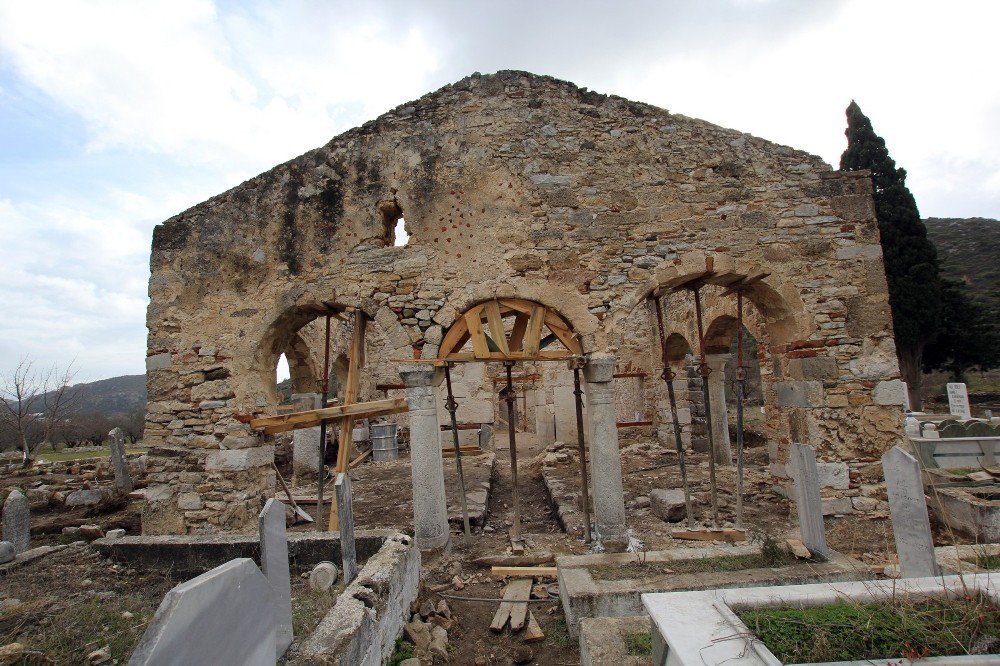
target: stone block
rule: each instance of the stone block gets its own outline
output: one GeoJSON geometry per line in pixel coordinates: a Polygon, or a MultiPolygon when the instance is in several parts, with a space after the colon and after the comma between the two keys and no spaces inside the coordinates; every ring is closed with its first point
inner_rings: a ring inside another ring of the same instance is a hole
{"type": "Polygon", "coordinates": [[[873,400],[876,405],[890,405],[903,406],[906,401],[906,384],[900,380],[890,380],[888,381],[882,381],[877,383],[873,392],[873,400]]]}
{"type": "Polygon", "coordinates": [[[143,666],[157,664],[242,664],[248,666],[274,666],[276,659],[275,595],[268,581],[250,558],[241,558],[232,560],[170,590],[165,596],[129,661],[130,666],[143,666]]]}
{"type": "Polygon", "coordinates": [[[849,468],[846,462],[833,462],[831,463],[817,463],[817,470],[820,487],[825,488],[831,488],[841,490],[848,490],[850,485],[849,476],[849,468]]]}
{"type": "Polygon", "coordinates": [[[824,498],[822,501],[822,508],[823,516],[836,515],[842,515],[849,514],[854,512],[852,498],[846,497],[842,498],[824,498]]]}
{"type": "Polygon", "coordinates": [[[880,258],[882,255],[882,249],[880,244],[869,244],[867,245],[855,245],[838,248],[836,254],[837,259],[842,260],[847,260],[859,258],[880,258]]]}
{"type": "Polygon", "coordinates": [[[240,471],[271,464],[274,459],[274,446],[264,446],[255,448],[244,449],[211,451],[206,455],[205,466],[206,471],[240,471]]]}
{"type": "Polygon", "coordinates": [[[147,372],[169,368],[172,364],[172,355],[169,353],[160,353],[146,357],[146,366],[147,372]]]}
{"type": "Polygon", "coordinates": [[[83,489],[71,492],[66,498],[65,503],[65,507],[93,506],[98,504],[105,498],[105,493],[100,489],[83,489]]]}
{"type": "Polygon", "coordinates": [[[235,396],[229,380],[216,380],[214,381],[207,381],[199,385],[193,387],[191,393],[191,398],[193,402],[199,402],[209,400],[226,400],[235,396]]]}
{"type": "Polygon", "coordinates": [[[783,407],[809,407],[822,405],[822,382],[814,381],[791,381],[789,382],[777,382],[775,385],[777,405],[783,407]]]}
{"type": "Polygon", "coordinates": [[[655,489],[650,492],[649,499],[652,512],[660,519],[669,522],[678,522],[684,519],[685,515],[685,500],[683,490],[679,489],[655,489]]]}
{"type": "Polygon", "coordinates": [[[788,364],[788,372],[789,376],[795,379],[806,380],[813,380],[834,379],[839,377],[839,372],[836,359],[829,357],[808,357],[804,358],[789,359],[788,364]]]}

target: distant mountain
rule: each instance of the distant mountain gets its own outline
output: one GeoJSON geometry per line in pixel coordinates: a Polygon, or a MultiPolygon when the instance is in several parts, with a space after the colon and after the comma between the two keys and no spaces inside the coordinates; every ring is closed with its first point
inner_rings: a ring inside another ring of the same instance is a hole
{"type": "Polygon", "coordinates": [[[928,218],[924,220],[929,237],[937,248],[940,268],[944,276],[967,284],[973,298],[995,312],[1000,313],[1000,221],[986,218],[928,218]]]}
{"type": "MultiPolygon", "coordinates": [[[[80,383],[72,385],[69,390],[75,394],[73,410],[80,413],[99,413],[109,417],[127,414],[137,408],[145,409],[147,398],[145,374],[114,377],[87,383],[80,383]]],[[[34,403],[33,410],[43,411],[44,397],[39,396],[34,403]]]]}

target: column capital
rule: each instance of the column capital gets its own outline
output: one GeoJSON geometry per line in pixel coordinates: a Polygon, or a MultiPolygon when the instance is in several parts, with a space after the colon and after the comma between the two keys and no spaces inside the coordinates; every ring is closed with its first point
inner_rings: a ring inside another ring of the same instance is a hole
{"type": "Polygon", "coordinates": [[[584,378],[587,383],[606,383],[612,381],[616,363],[616,358],[613,354],[605,353],[594,353],[588,355],[586,364],[583,370],[584,378]]]}
{"type": "Polygon", "coordinates": [[[733,354],[726,352],[728,353],[706,354],[705,359],[707,364],[712,371],[712,375],[709,377],[722,373],[726,364],[733,356],[733,354]]]}
{"type": "Polygon", "coordinates": [[[437,386],[442,382],[444,375],[443,370],[428,363],[414,363],[399,366],[398,371],[404,383],[408,388],[437,386]]]}

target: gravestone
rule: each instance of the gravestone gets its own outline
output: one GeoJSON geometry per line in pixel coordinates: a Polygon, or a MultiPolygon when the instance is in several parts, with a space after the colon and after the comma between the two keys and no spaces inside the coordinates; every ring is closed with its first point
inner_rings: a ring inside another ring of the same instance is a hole
{"type": "Polygon", "coordinates": [[[212,664],[218,666],[273,666],[276,661],[276,631],[274,593],[268,581],[250,558],[241,558],[232,560],[172,589],[166,594],[128,663],[132,666],[179,664],[212,664]]]}
{"type": "Polygon", "coordinates": [[[114,475],[115,487],[121,492],[126,494],[131,492],[134,488],[130,475],[125,450],[125,443],[126,437],[124,431],[119,426],[110,431],[108,436],[111,453],[111,459],[114,475]]]}
{"type": "Polygon", "coordinates": [[[30,513],[29,502],[19,489],[12,489],[2,507],[3,540],[12,543],[15,553],[20,553],[28,550],[30,541],[30,513]]]}
{"type": "Polygon", "coordinates": [[[939,428],[939,436],[942,438],[960,438],[968,436],[966,426],[960,423],[951,423],[939,428]]]}
{"type": "Polygon", "coordinates": [[[957,416],[962,419],[970,419],[972,418],[966,383],[947,383],[947,392],[949,404],[949,412],[957,416]]]}
{"type": "Polygon", "coordinates": [[[356,554],[351,487],[351,481],[349,475],[341,472],[337,477],[335,484],[338,512],[342,558],[342,565],[345,586],[350,584],[357,575],[358,570],[356,554]]]}
{"type": "Polygon", "coordinates": [[[293,640],[291,592],[286,525],[286,506],[277,499],[271,498],[266,503],[259,516],[260,545],[261,549],[261,567],[275,594],[276,636],[276,654],[279,659],[285,652],[293,640]]]}
{"type": "Polygon", "coordinates": [[[795,496],[801,540],[815,557],[826,558],[829,552],[825,537],[825,531],[818,470],[814,451],[811,446],[792,443],[790,449],[790,460],[794,483],[795,496]]]}
{"type": "Polygon", "coordinates": [[[938,575],[928,514],[919,464],[913,456],[897,446],[881,456],[891,514],[891,519],[901,574],[905,578],[934,576],[938,575]]]}

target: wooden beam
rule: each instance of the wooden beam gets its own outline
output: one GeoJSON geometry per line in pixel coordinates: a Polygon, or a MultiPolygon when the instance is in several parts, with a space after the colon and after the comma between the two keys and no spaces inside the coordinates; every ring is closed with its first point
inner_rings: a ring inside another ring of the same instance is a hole
{"type": "Polygon", "coordinates": [[[535,305],[532,308],[523,345],[523,351],[526,356],[533,356],[539,353],[542,327],[544,320],[545,308],[541,306],[535,305]]]}
{"type": "MultiPolygon", "coordinates": [[[[448,356],[446,360],[453,361],[472,361],[476,360],[495,361],[511,360],[522,361],[543,361],[566,360],[580,356],[567,351],[546,351],[542,350],[532,355],[530,355],[525,352],[511,352],[507,355],[496,352],[491,352],[485,355],[480,355],[473,353],[466,352],[454,353],[448,356]]],[[[437,359],[441,364],[445,360],[437,359]]],[[[403,362],[407,360],[401,360],[398,362],[403,362]]],[[[433,362],[433,360],[427,362],[433,362]]]]}
{"type": "Polygon", "coordinates": [[[465,313],[464,317],[473,346],[473,352],[477,358],[488,358],[491,353],[482,326],[481,316],[482,306],[478,306],[465,313]]]}
{"type": "Polygon", "coordinates": [[[439,355],[442,358],[447,357],[450,353],[459,351],[468,337],[468,328],[464,317],[455,321],[448,331],[441,343],[439,355]]]}
{"type": "Polygon", "coordinates": [[[509,342],[509,351],[523,351],[522,347],[524,336],[526,332],[529,320],[529,316],[522,313],[518,312],[515,319],[512,330],[509,342]]]}
{"type": "Polygon", "coordinates": [[[674,539],[704,541],[720,541],[733,542],[746,540],[746,533],[744,530],[732,529],[703,529],[701,530],[675,530],[670,534],[674,539]]]}
{"type": "Polygon", "coordinates": [[[359,418],[392,414],[408,411],[407,404],[405,398],[393,398],[381,400],[329,407],[325,408],[269,417],[263,417],[251,420],[249,426],[257,430],[263,430],[264,434],[272,434],[306,428],[319,426],[322,421],[332,421],[339,420],[348,416],[359,418]]]}
{"type": "Polygon", "coordinates": [[[493,576],[502,578],[511,577],[557,577],[557,567],[553,566],[548,567],[544,566],[493,566],[491,572],[493,576]]]}
{"type": "Polygon", "coordinates": [[[509,350],[498,302],[494,300],[486,303],[484,309],[486,314],[488,327],[490,332],[490,336],[497,346],[499,353],[508,354],[509,350]]]}

